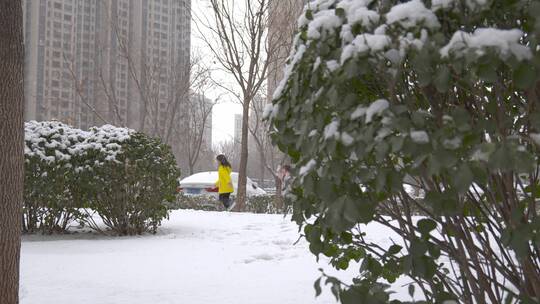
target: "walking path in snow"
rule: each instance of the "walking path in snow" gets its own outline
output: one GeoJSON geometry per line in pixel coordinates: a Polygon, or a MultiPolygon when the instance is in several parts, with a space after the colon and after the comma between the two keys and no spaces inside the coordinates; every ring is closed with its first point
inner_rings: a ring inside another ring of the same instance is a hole
{"type": "Polygon", "coordinates": [[[61,236],[27,236],[23,237],[21,260],[21,304],[124,304],[176,303],[189,304],[218,303],[223,304],[336,303],[328,288],[323,287],[323,294],[316,299],[313,283],[319,276],[318,268],[323,267],[327,271],[347,280],[357,273],[357,268],[353,267],[347,272],[336,272],[327,265],[327,260],[322,258],[318,265],[304,240],[293,246],[298,238],[298,226],[281,215],[268,215],[178,210],[171,213],[170,220],[164,222],[158,234],[133,237],[106,237],[91,233],[76,234],[61,236]]]}

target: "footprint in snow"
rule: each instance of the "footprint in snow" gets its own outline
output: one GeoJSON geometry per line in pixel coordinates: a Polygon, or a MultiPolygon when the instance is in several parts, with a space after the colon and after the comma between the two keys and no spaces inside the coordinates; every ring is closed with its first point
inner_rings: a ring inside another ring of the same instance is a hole
{"type": "Polygon", "coordinates": [[[250,258],[243,260],[243,263],[248,264],[258,261],[267,261],[276,260],[274,259],[280,260],[281,258],[281,256],[279,255],[261,254],[257,255],[255,255],[250,258]]]}
{"type": "Polygon", "coordinates": [[[259,231],[263,229],[257,226],[247,225],[249,226],[246,226],[242,229],[244,230],[259,231]]]}
{"type": "Polygon", "coordinates": [[[272,243],[272,244],[284,247],[288,247],[293,245],[294,241],[290,240],[286,240],[281,239],[277,240],[273,240],[272,243]]]}
{"type": "Polygon", "coordinates": [[[252,257],[258,260],[263,260],[267,261],[275,259],[278,256],[267,254],[258,254],[260,255],[256,255],[252,257]]]}
{"type": "Polygon", "coordinates": [[[176,239],[176,237],[177,237],[175,233],[168,233],[170,234],[166,234],[159,237],[161,239],[176,239]]]}

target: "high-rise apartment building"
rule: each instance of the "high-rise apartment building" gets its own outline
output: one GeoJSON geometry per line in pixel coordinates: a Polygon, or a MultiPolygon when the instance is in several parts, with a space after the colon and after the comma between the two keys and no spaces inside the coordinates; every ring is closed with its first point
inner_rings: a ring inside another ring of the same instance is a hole
{"type": "Polygon", "coordinates": [[[96,11],[96,1],[44,1],[24,0],[23,3],[24,15],[25,51],[25,115],[27,119],[34,119],[41,120],[55,118],[72,124],[85,125],[90,119],[89,111],[82,115],[80,107],[81,99],[88,98],[93,92],[92,85],[82,85],[78,88],[73,79],[78,76],[84,76],[84,79],[93,78],[95,49],[95,28],[97,20],[96,11]],[[78,92],[84,98],[75,98],[78,92]]]}
{"type": "Polygon", "coordinates": [[[179,97],[179,88],[186,88],[189,72],[191,0],[23,0],[25,43],[25,118],[40,120],[57,119],[81,128],[110,123],[142,130],[157,136],[161,136],[174,117],[170,117],[170,104],[179,97]]]}
{"type": "Polygon", "coordinates": [[[132,37],[141,45],[139,57],[141,61],[139,76],[141,81],[145,86],[146,94],[139,94],[139,98],[144,99],[140,103],[143,107],[140,120],[145,120],[144,124],[148,131],[154,129],[153,133],[160,134],[166,131],[167,125],[171,125],[171,105],[176,103],[177,99],[188,95],[189,88],[185,86],[189,83],[189,66],[191,11],[191,0],[143,0],[140,4],[141,10],[136,12],[136,18],[140,18],[143,25],[140,37],[132,37]]]}
{"type": "MultiPolygon", "coordinates": [[[[83,78],[82,82],[93,88],[91,96],[95,110],[95,118],[93,124],[104,124],[103,120],[115,125],[137,128],[138,124],[138,116],[133,113],[137,106],[130,97],[130,93],[133,89],[130,77],[130,69],[138,65],[128,57],[130,48],[136,46],[130,44],[131,35],[138,35],[138,25],[132,14],[132,6],[135,2],[128,0],[95,0],[96,4],[96,13],[97,17],[94,36],[95,49],[93,59],[94,63],[93,76],[89,81],[83,78]]],[[[88,109],[88,105],[82,104],[82,110],[88,109]]]]}

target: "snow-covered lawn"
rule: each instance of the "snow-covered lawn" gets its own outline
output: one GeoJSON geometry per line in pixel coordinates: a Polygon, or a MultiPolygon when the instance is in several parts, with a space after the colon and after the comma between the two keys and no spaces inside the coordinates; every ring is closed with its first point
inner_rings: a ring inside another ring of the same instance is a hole
{"type": "Polygon", "coordinates": [[[169,221],[165,221],[158,234],[139,237],[110,238],[91,234],[81,234],[65,236],[33,236],[24,238],[22,246],[21,271],[21,295],[23,304],[100,303],[191,303],[335,303],[331,294],[327,292],[316,300],[314,296],[313,282],[319,277],[318,267],[305,242],[293,245],[298,238],[297,226],[284,216],[192,211],[174,211],[169,221]]]}
{"type": "Polygon", "coordinates": [[[21,304],[28,304],[91,304],[181,303],[186,304],[218,303],[223,304],[282,303],[336,303],[328,288],[323,288],[323,294],[316,299],[312,283],[319,277],[318,268],[322,267],[329,273],[348,281],[359,270],[352,266],[348,272],[335,272],[322,257],[318,265],[314,256],[310,253],[304,240],[293,246],[298,238],[297,226],[281,215],[263,215],[220,212],[186,211],[174,211],[156,235],[116,238],[87,233],[62,236],[24,236],[22,245],[21,266],[21,304]]]}

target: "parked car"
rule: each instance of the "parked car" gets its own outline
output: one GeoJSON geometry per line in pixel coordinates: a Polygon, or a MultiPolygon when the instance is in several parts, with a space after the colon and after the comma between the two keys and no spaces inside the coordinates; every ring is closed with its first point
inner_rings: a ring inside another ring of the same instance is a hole
{"type": "MultiPolygon", "coordinates": [[[[215,183],[218,179],[218,171],[210,171],[208,172],[203,172],[197,173],[180,180],[180,184],[179,191],[187,195],[206,195],[213,196],[217,198],[218,196],[217,190],[213,189],[215,187],[215,183]]],[[[247,176],[246,192],[248,197],[268,194],[247,176]]],[[[231,178],[233,183],[234,189],[232,196],[236,196],[238,185],[238,172],[231,172],[231,178]]]]}

